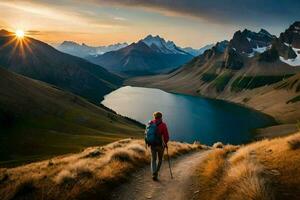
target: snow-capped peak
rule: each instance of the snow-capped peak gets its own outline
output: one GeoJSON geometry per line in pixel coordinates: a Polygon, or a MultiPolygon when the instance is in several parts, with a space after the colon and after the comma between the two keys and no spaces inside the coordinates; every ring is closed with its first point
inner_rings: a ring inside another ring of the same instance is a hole
{"type": "Polygon", "coordinates": [[[148,35],[147,37],[146,37],[142,40],[146,45],[150,47],[154,44],[158,47],[162,47],[165,42],[166,44],[165,40],[157,35],[157,36],[148,35]]]}
{"type": "Polygon", "coordinates": [[[176,46],[173,41],[165,41],[164,39],[157,35],[157,36],[148,35],[148,36],[141,40],[143,42],[149,47],[159,52],[169,54],[187,54],[187,53],[176,46]]]}
{"type": "Polygon", "coordinates": [[[235,48],[237,52],[246,56],[251,57],[255,56],[258,53],[262,53],[268,49],[272,42],[274,38],[273,34],[272,36],[267,30],[262,29],[258,32],[251,31],[251,30],[246,29],[242,31],[237,31],[230,42],[230,46],[231,48],[235,48]]]}
{"type": "Polygon", "coordinates": [[[111,51],[115,51],[125,47],[129,45],[126,43],[121,43],[113,44],[106,46],[90,46],[84,43],[80,44],[72,41],[64,41],[62,44],[57,47],[56,48],[61,51],[72,55],[84,58],[88,56],[96,56],[101,55],[107,52],[111,51]]]}
{"type": "Polygon", "coordinates": [[[280,55],[280,60],[285,63],[291,66],[300,66],[300,49],[292,47],[292,45],[285,43],[284,43],[286,46],[291,47],[296,54],[297,56],[294,58],[290,59],[286,59],[281,56],[280,55]]]}

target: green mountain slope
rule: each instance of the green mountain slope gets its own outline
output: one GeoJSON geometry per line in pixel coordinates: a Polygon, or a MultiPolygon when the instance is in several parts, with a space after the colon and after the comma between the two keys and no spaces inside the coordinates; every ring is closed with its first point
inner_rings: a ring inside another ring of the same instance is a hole
{"type": "Polygon", "coordinates": [[[124,118],[111,112],[107,108],[95,106],[82,98],[67,92],[62,91],[42,82],[30,79],[16,74],[0,68],[0,165],[7,165],[18,164],[39,159],[43,159],[51,156],[65,153],[78,151],[85,147],[89,146],[105,144],[125,137],[140,136],[141,130],[141,125],[133,121],[124,118]]]}
{"type": "Polygon", "coordinates": [[[94,103],[99,103],[103,96],[116,88],[122,84],[122,79],[119,77],[110,73],[100,66],[90,63],[83,59],[63,53],[40,41],[27,37],[20,39],[16,38],[13,34],[1,29],[0,34],[0,66],[1,66],[7,69],[34,79],[40,80],[54,85],[58,87],[84,97],[94,103]]]}

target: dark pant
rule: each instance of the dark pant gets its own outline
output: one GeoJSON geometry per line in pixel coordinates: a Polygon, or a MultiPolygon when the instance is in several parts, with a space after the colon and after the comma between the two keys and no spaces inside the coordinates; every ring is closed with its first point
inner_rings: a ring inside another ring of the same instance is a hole
{"type": "Polygon", "coordinates": [[[153,175],[157,175],[158,172],[161,166],[164,152],[164,147],[160,146],[151,146],[151,171],[153,175]]]}

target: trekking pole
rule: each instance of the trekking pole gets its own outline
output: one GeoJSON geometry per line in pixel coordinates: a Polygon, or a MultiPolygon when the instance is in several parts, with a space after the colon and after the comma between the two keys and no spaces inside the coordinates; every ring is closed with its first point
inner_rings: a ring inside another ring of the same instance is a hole
{"type": "Polygon", "coordinates": [[[170,158],[168,152],[168,147],[166,147],[167,155],[169,167],[170,175],[171,175],[171,179],[173,179],[173,173],[172,175],[171,165],[170,158]]]}

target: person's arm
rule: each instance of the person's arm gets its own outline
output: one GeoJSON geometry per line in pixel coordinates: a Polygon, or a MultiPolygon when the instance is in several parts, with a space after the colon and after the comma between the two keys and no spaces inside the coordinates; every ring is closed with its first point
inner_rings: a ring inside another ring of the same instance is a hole
{"type": "Polygon", "coordinates": [[[166,146],[169,140],[169,134],[168,129],[166,124],[164,124],[163,131],[163,135],[162,133],[163,137],[164,143],[166,146]]]}

